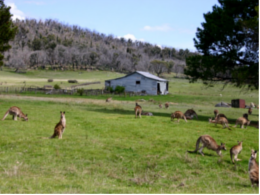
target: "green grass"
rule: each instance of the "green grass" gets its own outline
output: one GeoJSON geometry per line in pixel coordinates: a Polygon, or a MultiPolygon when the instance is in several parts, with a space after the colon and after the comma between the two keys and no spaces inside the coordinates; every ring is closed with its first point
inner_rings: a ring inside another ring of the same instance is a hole
{"type": "MultiPolygon", "coordinates": [[[[201,83],[189,84],[187,80],[179,79],[173,79],[171,75],[164,75],[170,82],[170,94],[165,96],[140,96],[128,97],[113,95],[112,103],[106,103],[105,99],[110,95],[96,96],[62,95],[49,95],[29,93],[12,95],[6,94],[0,94],[0,117],[2,117],[8,108],[15,105],[20,107],[29,116],[29,122],[13,121],[10,115],[0,123],[1,136],[0,141],[0,193],[120,193],[141,193],[145,194],[160,193],[227,193],[248,194],[259,193],[259,188],[251,188],[248,173],[248,163],[251,149],[259,150],[259,130],[252,126],[243,129],[231,127],[231,131],[208,123],[208,118],[213,117],[214,104],[223,101],[230,103],[232,99],[245,99],[247,104],[251,102],[259,105],[259,98],[258,91],[251,91],[247,92],[230,86],[221,91],[222,85],[218,85],[206,89],[201,83]],[[223,158],[218,157],[214,151],[204,149],[205,156],[186,153],[187,150],[194,150],[197,138],[204,134],[210,134],[219,144],[222,142],[226,143],[227,151],[223,151],[223,158]],[[177,110],[184,111],[193,107],[199,116],[199,120],[191,120],[186,123],[182,119],[179,124],[170,120],[170,114],[177,110]],[[56,139],[46,139],[52,135],[55,124],[59,121],[60,111],[66,111],[67,126],[62,140],[56,139]],[[243,150],[238,157],[243,160],[233,165],[230,160],[229,150],[239,140],[243,140],[243,150]],[[135,119],[134,114],[134,102],[139,99],[145,99],[140,103],[145,111],[152,112],[154,116],[135,119]],[[158,103],[171,102],[169,109],[158,109],[158,103]],[[153,99],[155,103],[147,101],[153,99]]],[[[116,73],[102,72],[85,72],[80,75],[76,72],[31,71],[25,74],[16,74],[6,70],[0,72],[0,83],[6,80],[11,85],[19,86],[24,79],[28,85],[29,81],[36,85],[42,85],[47,84],[47,78],[54,78],[66,81],[70,79],[77,79],[83,82],[98,79],[102,82],[107,79],[123,76],[116,73]]],[[[231,126],[235,125],[235,120],[248,110],[244,109],[227,108],[218,108],[219,111],[227,116],[231,126]]],[[[253,109],[253,114],[248,117],[254,125],[258,123],[259,114],[257,109],[253,109]]]]}
{"type": "MultiPolygon", "coordinates": [[[[0,139],[1,180],[0,193],[7,193],[258,193],[258,189],[250,187],[247,171],[251,147],[258,150],[259,134],[256,128],[250,126],[246,129],[234,128],[230,131],[208,123],[207,118],[212,108],[203,105],[198,113],[200,120],[193,120],[186,123],[182,120],[178,123],[170,121],[170,112],[175,109],[186,110],[184,105],[168,109],[158,109],[156,105],[147,102],[142,104],[145,109],[154,113],[153,117],[144,116],[140,119],[135,119],[132,102],[106,104],[101,102],[89,103],[81,103],[71,102],[63,103],[48,101],[16,100],[12,98],[7,99],[3,97],[1,101],[0,113],[4,113],[11,105],[19,105],[25,113],[29,114],[29,122],[13,121],[9,115],[6,120],[1,122],[0,130],[2,135],[0,139]],[[243,150],[239,157],[244,160],[234,165],[230,163],[229,151],[224,151],[222,160],[215,152],[205,149],[205,157],[198,154],[187,154],[185,150],[193,150],[198,136],[209,133],[218,143],[225,142],[229,150],[239,140],[244,140],[243,150]],[[59,120],[59,111],[66,111],[67,126],[62,140],[54,139],[45,139],[52,135],[54,126],[59,120]],[[182,182],[185,186],[179,186],[182,182]]],[[[226,110],[227,116],[234,112],[241,116],[243,110],[233,109],[226,110]]]]}

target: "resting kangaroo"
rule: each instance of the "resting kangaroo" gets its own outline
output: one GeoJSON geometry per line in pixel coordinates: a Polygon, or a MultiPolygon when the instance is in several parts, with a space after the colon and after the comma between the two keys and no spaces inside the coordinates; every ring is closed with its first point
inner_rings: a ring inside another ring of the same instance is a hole
{"type": "Polygon", "coordinates": [[[64,133],[66,125],[65,110],[64,112],[60,111],[61,117],[59,123],[57,123],[54,129],[54,134],[49,138],[55,138],[57,135],[59,139],[62,139],[62,134],[64,133]]]}
{"type": "Polygon", "coordinates": [[[249,160],[249,166],[248,168],[249,172],[249,176],[252,186],[253,187],[255,183],[258,187],[259,185],[259,166],[257,162],[256,163],[257,152],[252,149],[251,152],[251,158],[249,160]]]}
{"type": "Polygon", "coordinates": [[[242,150],[242,141],[238,141],[238,145],[233,146],[230,150],[230,154],[231,160],[234,164],[234,160],[236,161],[240,161],[242,160],[237,158],[238,154],[240,154],[240,153],[242,150]],[[234,159],[233,157],[234,155],[234,159]]]}
{"type": "Polygon", "coordinates": [[[244,124],[246,129],[249,124],[250,126],[250,121],[248,120],[244,117],[239,117],[236,121],[236,125],[233,127],[237,127],[235,126],[240,125],[240,128],[244,128],[244,124]]]}
{"type": "Polygon", "coordinates": [[[188,119],[193,119],[193,118],[195,115],[197,120],[198,118],[197,113],[192,109],[188,109],[184,114],[187,120],[188,119]]]}
{"type": "Polygon", "coordinates": [[[177,118],[177,122],[179,123],[179,119],[182,118],[187,122],[185,115],[180,111],[175,111],[175,112],[171,114],[171,120],[173,121],[174,118],[177,118]]]}
{"type": "Polygon", "coordinates": [[[25,121],[28,121],[28,117],[27,113],[26,115],[22,112],[20,108],[15,106],[13,106],[9,108],[5,114],[2,120],[6,120],[5,119],[7,116],[9,114],[13,116],[13,120],[17,120],[17,115],[19,118],[23,118],[25,121]]]}
{"type": "Polygon", "coordinates": [[[199,152],[203,157],[204,155],[203,151],[202,153],[204,147],[207,147],[208,149],[216,151],[216,152],[220,157],[221,155],[221,150],[226,150],[225,145],[224,143],[221,143],[221,145],[217,145],[216,141],[210,136],[208,135],[203,135],[199,137],[196,143],[196,149],[193,151],[187,151],[190,153],[194,153],[198,151],[199,151],[199,152]],[[200,143],[202,143],[202,146],[199,148],[200,143]]]}
{"type": "Polygon", "coordinates": [[[112,98],[112,97],[108,98],[107,97],[106,102],[111,102],[112,98]]]}
{"type": "Polygon", "coordinates": [[[135,110],[135,117],[136,119],[138,114],[141,119],[142,108],[139,104],[138,106],[138,103],[136,103],[135,110]]]}

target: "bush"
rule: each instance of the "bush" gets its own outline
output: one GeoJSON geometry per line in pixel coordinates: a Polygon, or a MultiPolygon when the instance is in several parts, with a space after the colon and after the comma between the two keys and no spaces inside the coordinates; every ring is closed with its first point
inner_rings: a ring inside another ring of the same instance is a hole
{"type": "Polygon", "coordinates": [[[125,87],[121,86],[116,86],[115,91],[115,92],[120,93],[124,93],[125,89],[125,87]]]}
{"type": "Polygon", "coordinates": [[[57,84],[55,84],[54,87],[54,89],[61,89],[61,87],[57,84]]]}
{"type": "Polygon", "coordinates": [[[83,95],[84,91],[84,89],[82,87],[81,89],[77,89],[77,93],[81,96],[83,95]]]}
{"type": "Polygon", "coordinates": [[[78,81],[76,80],[68,80],[68,83],[78,83],[78,81]]]}
{"type": "Polygon", "coordinates": [[[109,86],[105,89],[111,93],[114,92],[113,87],[109,86]]]}

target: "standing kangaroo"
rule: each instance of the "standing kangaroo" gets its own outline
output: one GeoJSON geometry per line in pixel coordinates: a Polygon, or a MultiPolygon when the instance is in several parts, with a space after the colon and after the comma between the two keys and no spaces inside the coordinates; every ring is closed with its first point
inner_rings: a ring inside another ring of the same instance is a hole
{"type": "Polygon", "coordinates": [[[165,108],[168,109],[169,107],[169,103],[167,101],[165,104],[165,108]]]}
{"type": "Polygon", "coordinates": [[[216,152],[219,156],[223,156],[221,154],[221,150],[226,150],[225,144],[223,143],[220,144],[222,145],[218,145],[216,142],[211,136],[207,135],[203,135],[199,137],[196,143],[196,149],[193,151],[187,151],[190,153],[194,153],[198,151],[199,151],[199,152],[203,157],[204,155],[203,151],[202,153],[204,147],[207,147],[208,149],[216,151],[216,152]],[[199,148],[200,143],[202,143],[202,146],[199,148]]]}
{"type": "Polygon", "coordinates": [[[193,118],[195,115],[197,120],[198,118],[197,113],[192,109],[188,109],[184,114],[187,120],[188,119],[193,119],[193,118]]]}
{"type": "Polygon", "coordinates": [[[140,105],[139,106],[137,102],[134,110],[135,110],[135,117],[136,119],[138,114],[141,119],[142,107],[140,105]]]}
{"type": "Polygon", "coordinates": [[[249,166],[248,168],[249,172],[249,176],[252,186],[253,187],[255,183],[258,187],[259,185],[259,166],[257,162],[256,163],[257,152],[252,149],[251,152],[251,158],[249,160],[249,166]]]}
{"type": "Polygon", "coordinates": [[[60,111],[61,117],[59,123],[57,123],[54,129],[54,134],[49,138],[55,138],[57,135],[59,139],[62,139],[62,134],[64,133],[66,125],[65,110],[64,112],[60,111]]]}
{"type": "Polygon", "coordinates": [[[2,120],[6,120],[5,119],[7,116],[9,114],[13,116],[13,120],[17,120],[17,116],[20,118],[18,119],[22,118],[26,121],[28,121],[28,117],[27,113],[26,115],[22,112],[20,108],[15,106],[13,106],[9,108],[5,114],[2,120]]]}
{"type": "Polygon", "coordinates": [[[237,127],[235,126],[240,125],[240,128],[244,128],[244,124],[246,129],[249,124],[250,126],[250,121],[244,117],[239,117],[236,121],[236,125],[233,127],[237,127]]]}
{"type": "Polygon", "coordinates": [[[215,118],[216,118],[219,112],[216,108],[214,111],[215,118]]]}
{"type": "Polygon", "coordinates": [[[171,120],[173,121],[174,118],[177,118],[177,122],[179,123],[179,119],[182,118],[187,122],[185,115],[180,111],[175,111],[175,112],[171,114],[171,120]]]}
{"type": "Polygon", "coordinates": [[[252,108],[249,108],[248,110],[248,114],[250,114],[251,116],[252,112],[252,108]]]}
{"type": "Polygon", "coordinates": [[[210,124],[211,123],[215,123],[215,126],[217,126],[217,124],[222,124],[224,129],[225,128],[227,127],[230,131],[231,130],[228,125],[228,121],[226,116],[223,114],[218,114],[216,118],[214,119],[216,120],[209,119],[210,124]]]}
{"type": "Polygon", "coordinates": [[[238,154],[240,154],[240,153],[242,150],[242,141],[238,141],[238,145],[233,146],[230,150],[230,154],[231,160],[234,164],[234,160],[236,161],[240,161],[242,160],[237,158],[238,154]],[[233,157],[234,155],[234,159],[233,157]]]}

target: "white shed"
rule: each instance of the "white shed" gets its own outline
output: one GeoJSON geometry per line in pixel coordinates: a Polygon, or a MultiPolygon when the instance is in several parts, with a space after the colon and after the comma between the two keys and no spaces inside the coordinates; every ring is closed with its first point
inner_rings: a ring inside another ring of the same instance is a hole
{"type": "Polygon", "coordinates": [[[150,95],[155,95],[162,94],[164,95],[168,93],[168,81],[164,79],[158,77],[148,72],[138,71],[137,71],[122,77],[110,80],[106,80],[105,83],[105,87],[109,87],[107,86],[113,87],[114,90],[116,86],[121,86],[125,87],[125,91],[128,92],[143,92],[150,95]]]}

